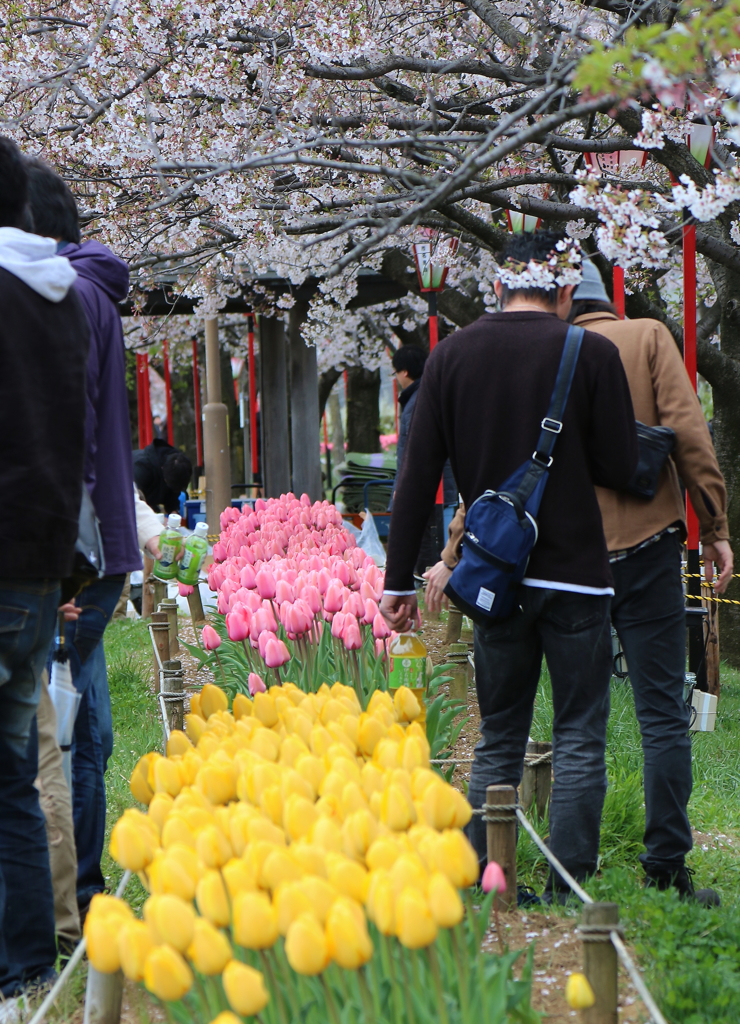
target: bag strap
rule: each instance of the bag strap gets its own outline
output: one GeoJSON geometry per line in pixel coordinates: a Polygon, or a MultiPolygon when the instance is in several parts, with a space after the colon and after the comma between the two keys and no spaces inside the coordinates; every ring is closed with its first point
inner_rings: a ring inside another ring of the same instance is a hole
{"type": "MultiPolygon", "coordinates": [[[[522,480],[516,490],[516,494],[522,503],[526,503],[542,478],[549,470],[553,461],[552,453],[558,436],[563,427],[562,419],[569,395],[584,334],[584,328],[572,324],[568,327],[555,384],[547,414],[541,422],[541,430],[536,448],[522,480]]],[[[529,510],[536,515],[536,510],[529,510]]]]}

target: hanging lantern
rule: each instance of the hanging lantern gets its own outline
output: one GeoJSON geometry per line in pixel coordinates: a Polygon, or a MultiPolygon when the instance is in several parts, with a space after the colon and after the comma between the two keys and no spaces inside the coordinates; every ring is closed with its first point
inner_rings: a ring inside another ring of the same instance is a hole
{"type": "Polygon", "coordinates": [[[712,153],[715,134],[713,126],[705,123],[693,124],[686,136],[686,143],[693,157],[706,168],[710,166],[712,159],[712,153]]]}
{"type": "Polygon", "coordinates": [[[450,263],[457,251],[458,245],[458,239],[453,237],[442,237],[439,231],[432,229],[424,229],[420,240],[414,243],[412,247],[419,283],[420,291],[424,293],[441,291],[444,286],[450,263]]]}
{"type": "Polygon", "coordinates": [[[541,218],[515,210],[506,210],[506,215],[510,232],[514,234],[532,233],[540,227],[541,223],[541,218]]]}
{"type": "Polygon", "coordinates": [[[642,168],[647,161],[648,153],[644,150],[636,149],[632,150],[620,150],[615,152],[601,153],[588,152],[583,155],[590,170],[594,172],[609,173],[615,174],[622,170],[635,166],[642,168]]]}

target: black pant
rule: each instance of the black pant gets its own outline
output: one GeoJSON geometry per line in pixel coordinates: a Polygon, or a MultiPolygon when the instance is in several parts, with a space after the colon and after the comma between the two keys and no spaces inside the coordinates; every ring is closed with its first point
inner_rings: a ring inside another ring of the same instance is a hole
{"type": "Polygon", "coordinates": [[[688,736],[689,714],[683,698],[686,635],[685,608],[681,582],[681,546],[677,534],[668,534],[660,540],[612,566],[615,583],[615,596],[612,603],[612,621],[618,633],[626,658],[642,740],[644,756],[644,783],[646,814],[645,842],[646,852],[640,858],[648,873],[671,872],[683,866],[685,854],[693,847],[687,808],[692,789],[691,742],[688,736]]]}
{"type": "MultiPolygon", "coordinates": [[[[468,794],[471,805],[477,809],[485,803],[486,787],[493,784],[519,786],[544,652],[552,683],[554,715],[553,728],[553,757],[554,781],[550,810],[550,849],[579,881],[596,869],[602,808],[606,790],[605,751],[611,665],[609,622],[610,598],[522,586],[520,590],[521,611],[495,626],[475,628],[476,685],[481,715],[481,739],[476,747],[468,794]]],[[[473,816],[467,832],[482,864],[486,861],[485,824],[480,816],[473,816]]],[[[565,884],[554,878],[556,889],[565,884]]]]}

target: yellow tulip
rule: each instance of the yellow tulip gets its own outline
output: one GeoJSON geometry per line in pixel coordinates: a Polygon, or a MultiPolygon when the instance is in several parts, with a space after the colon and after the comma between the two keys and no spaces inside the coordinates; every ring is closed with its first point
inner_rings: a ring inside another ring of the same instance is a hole
{"type": "Polygon", "coordinates": [[[395,896],[392,883],[388,872],[384,869],[371,872],[368,880],[366,906],[368,915],[381,933],[387,936],[396,934],[396,911],[395,896]]]}
{"type": "Polygon", "coordinates": [[[256,950],[271,948],[279,937],[277,915],[266,894],[259,892],[240,892],[234,900],[232,933],[235,942],[245,948],[256,950]]]}
{"type": "Polygon", "coordinates": [[[290,855],[286,849],[276,849],[265,859],[259,877],[260,884],[274,892],[282,883],[296,881],[302,877],[303,872],[290,855]]]}
{"type": "Polygon", "coordinates": [[[127,903],[118,897],[102,893],[97,893],[92,898],[88,915],[86,921],[96,917],[103,918],[113,918],[122,921],[133,920],[133,912],[127,903]]]}
{"type": "Polygon", "coordinates": [[[149,879],[152,892],[156,894],[174,894],[188,902],[194,898],[196,884],[201,874],[201,867],[195,852],[183,843],[173,843],[164,855],[158,857],[151,865],[149,871],[149,879]]]}
{"type": "Polygon", "coordinates": [[[220,975],[232,957],[232,952],[228,941],[223,934],[208,921],[196,916],[193,939],[187,951],[188,958],[199,973],[206,975],[220,975]]]}
{"type": "Polygon", "coordinates": [[[394,782],[383,792],[381,800],[381,820],[395,831],[406,831],[416,819],[416,813],[410,796],[400,784],[394,782]]]}
{"type": "MultiPolygon", "coordinates": [[[[185,715],[185,727],[186,735],[194,745],[199,747],[200,741],[204,735],[206,730],[206,722],[201,716],[193,712],[185,715]]],[[[191,699],[191,708],[192,706],[192,697],[191,699]]]]}
{"type": "Polygon", "coordinates": [[[331,907],[337,899],[339,894],[326,879],[310,875],[303,878],[300,884],[303,892],[307,897],[312,907],[312,911],[322,925],[324,925],[331,907]]]}
{"type": "Polygon", "coordinates": [[[313,916],[313,907],[299,883],[293,882],[287,882],[278,887],[274,895],[274,907],[277,915],[278,929],[281,935],[286,936],[293,922],[300,916],[306,914],[313,916]]]}
{"type": "Polygon", "coordinates": [[[210,870],[198,881],[196,889],[196,901],[200,914],[217,927],[227,927],[231,920],[230,902],[221,873],[215,870],[210,870]]]}
{"type": "Polygon", "coordinates": [[[148,808],[147,817],[156,825],[161,837],[162,830],[167,819],[174,806],[174,800],[168,793],[158,793],[153,796],[148,808]]]}
{"type": "Polygon", "coordinates": [[[94,915],[91,910],[85,923],[85,935],[87,942],[87,955],[90,962],[95,969],[101,973],[106,974],[114,973],[120,969],[121,965],[117,939],[121,928],[121,920],[113,916],[94,915]]]}
{"type": "Polygon", "coordinates": [[[369,757],[372,755],[377,745],[387,734],[387,727],[371,714],[363,713],[360,717],[358,725],[357,741],[359,748],[363,754],[369,757]]]}
{"type": "Polygon", "coordinates": [[[245,695],[240,693],[235,696],[232,707],[234,718],[238,721],[243,718],[252,716],[253,710],[252,702],[245,695]]]}
{"type": "MultiPolygon", "coordinates": [[[[209,1024],[242,1024],[241,1018],[236,1016],[237,1015],[230,1011],[223,1011],[215,1017],[209,1024]]],[[[241,694],[236,696],[242,696],[241,694]]]]}
{"type": "Polygon", "coordinates": [[[178,755],[185,755],[193,750],[193,745],[185,733],[181,730],[172,730],[168,739],[166,751],[168,758],[178,755]]]}
{"type": "Polygon", "coordinates": [[[256,880],[248,865],[241,858],[234,858],[222,867],[221,871],[230,898],[232,903],[239,893],[257,890],[256,880]]]}
{"type": "Polygon", "coordinates": [[[224,989],[227,999],[233,1010],[243,1016],[250,1017],[260,1013],[269,1002],[270,997],[264,983],[263,974],[248,965],[236,960],[231,960],[224,969],[222,979],[224,989]]]}
{"type": "Polygon", "coordinates": [[[317,756],[323,756],[332,744],[333,738],[330,732],[324,727],[320,725],[314,725],[311,730],[309,741],[309,746],[312,753],[317,756]]]}
{"type": "Polygon", "coordinates": [[[319,816],[311,831],[310,836],[311,842],[327,851],[330,851],[338,853],[342,851],[343,847],[342,833],[338,825],[333,819],[322,816],[319,816]]]}
{"type": "Polygon", "coordinates": [[[130,817],[124,816],[114,825],[111,835],[111,854],[118,863],[125,869],[137,872],[144,870],[152,862],[154,855],[154,845],[151,840],[151,836],[141,824],[130,817]]]}
{"type": "Polygon", "coordinates": [[[313,722],[309,714],[301,707],[300,709],[296,708],[290,709],[284,713],[284,721],[289,733],[296,735],[308,746],[310,742],[311,733],[313,726],[313,722]]]}
{"type": "Polygon", "coordinates": [[[363,767],[361,773],[361,785],[366,796],[369,800],[375,792],[382,792],[385,780],[383,771],[373,764],[368,762],[363,767]]]}
{"type": "Polygon", "coordinates": [[[233,852],[231,845],[226,837],[216,825],[208,825],[202,829],[196,837],[196,850],[199,857],[208,868],[219,868],[233,857],[233,852]]]}
{"type": "Polygon", "coordinates": [[[356,714],[349,713],[345,713],[338,723],[350,742],[353,753],[357,751],[358,747],[359,731],[359,719],[356,714]]]}
{"type": "Polygon", "coordinates": [[[223,805],[236,798],[237,771],[233,764],[210,762],[202,765],[197,774],[196,784],[212,805],[223,805]]]}
{"type": "Polygon", "coordinates": [[[118,936],[118,946],[121,968],[125,976],[130,980],[137,982],[143,981],[146,959],[153,947],[152,939],[149,928],[143,921],[133,920],[123,925],[118,936]]]}
{"type": "Polygon", "coordinates": [[[259,692],[255,694],[253,702],[253,715],[258,720],[267,728],[271,728],[277,724],[278,720],[278,715],[274,699],[269,692],[259,692]]]}
{"type": "Polygon", "coordinates": [[[455,791],[452,787],[447,785],[440,779],[427,787],[423,795],[422,802],[425,818],[430,826],[440,831],[453,825],[457,810],[457,805],[452,795],[455,791]]]}
{"type": "Polygon", "coordinates": [[[228,707],[228,700],[225,692],[217,686],[210,684],[205,684],[200,693],[200,711],[203,716],[208,719],[219,711],[225,711],[228,707]]]}
{"type": "Polygon", "coordinates": [[[204,720],[206,719],[201,709],[200,703],[201,701],[201,697],[200,693],[192,693],[190,696],[190,712],[204,720]]]}
{"type": "Polygon", "coordinates": [[[387,691],[375,690],[371,696],[367,706],[367,712],[371,714],[375,713],[377,709],[384,708],[392,715],[394,710],[393,699],[387,691]]]}
{"type": "MultiPolygon", "coordinates": [[[[317,795],[317,791],[312,784],[310,780],[305,778],[295,769],[285,764],[281,781],[281,790],[284,798],[287,802],[288,797],[292,795],[302,796],[313,804],[317,795]]],[[[282,750],[292,737],[289,737],[284,741],[282,750]]]]}
{"type": "Polygon", "coordinates": [[[421,738],[416,736],[407,734],[401,744],[400,749],[400,763],[404,769],[411,771],[419,767],[428,767],[429,761],[428,744],[424,743],[421,738]]]}
{"type": "Polygon", "coordinates": [[[141,757],[137,763],[132,773],[130,781],[130,789],[134,798],[140,802],[148,805],[152,799],[153,793],[153,786],[149,780],[149,768],[152,761],[161,755],[153,752],[141,757]]]}
{"type": "Polygon", "coordinates": [[[246,782],[246,798],[253,804],[258,804],[263,791],[269,787],[279,783],[281,775],[279,767],[275,764],[261,760],[245,770],[244,775],[246,782]]]}
{"type": "Polygon", "coordinates": [[[346,776],[339,770],[333,768],[324,778],[319,789],[319,791],[322,797],[333,796],[341,803],[341,797],[345,786],[347,782],[346,776]]]}
{"type": "Polygon", "coordinates": [[[288,930],[285,943],[285,950],[288,961],[293,970],[300,974],[307,975],[315,975],[321,973],[328,965],[330,961],[325,934],[315,917],[308,912],[300,915],[293,921],[288,930]]]}
{"type": "Polygon", "coordinates": [[[249,822],[247,829],[249,841],[253,843],[258,841],[267,842],[273,845],[277,845],[286,846],[286,840],[285,834],[282,829],[260,814],[259,814],[249,822]]]}
{"type": "Polygon", "coordinates": [[[389,870],[389,874],[397,896],[407,887],[416,888],[425,893],[428,882],[428,875],[421,859],[417,854],[409,853],[402,853],[389,870]]]}
{"type": "Polygon", "coordinates": [[[308,747],[298,735],[289,735],[282,741],[279,760],[282,763],[294,768],[299,758],[309,753],[308,747]]]}
{"type": "Polygon", "coordinates": [[[452,885],[446,875],[440,872],[436,872],[430,877],[427,889],[427,896],[432,915],[438,927],[443,928],[452,928],[461,921],[464,915],[463,904],[458,892],[452,885]]]}
{"type": "Polygon", "coordinates": [[[318,813],[315,808],[313,801],[293,792],[286,800],[283,811],[283,824],[285,831],[293,842],[308,835],[318,818],[318,813]]]}
{"type": "Polygon", "coordinates": [[[376,870],[380,868],[390,869],[402,852],[402,848],[395,836],[388,835],[378,837],[369,848],[366,855],[366,861],[368,868],[372,871],[376,870]]]}
{"type": "Polygon", "coordinates": [[[358,860],[364,860],[366,853],[376,838],[378,829],[376,820],[368,809],[360,809],[349,815],[342,828],[343,845],[345,854],[358,860]]]}
{"type": "Polygon", "coordinates": [[[259,800],[259,806],[267,815],[276,826],[282,824],[283,808],[283,802],[281,790],[279,785],[273,785],[266,788],[262,793],[259,800]]]}
{"type": "Polygon", "coordinates": [[[477,857],[471,845],[462,832],[456,829],[449,829],[442,832],[438,848],[438,866],[447,876],[455,888],[466,888],[474,884],[478,879],[480,871],[477,857]]]}
{"type": "Polygon", "coordinates": [[[421,706],[415,694],[408,687],[402,686],[395,691],[393,701],[394,709],[400,722],[412,722],[421,716],[421,706]]]}
{"type": "Polygon", "coordinates": [[[184,783],[183,773],[178,762],[167,758],[161,758],[155,763],[154,770],[154,787],[155,793],[167,793],[173,797],[177,796],[182,788],[184,783]]]}
{"type": "Polygon", "coordinates": [[[206,731],[197,742],[197,751],[204,761],[214,755],[219,748],[219,742],[216,734],[212,731],[206,731]]]}
{"type": "Polygon", "coordinates": [[[266,760],[273,762],[277,760],[279,753],[281,740],[277,734],[266,728],[261,728],[254,733],[254,735],[250,741],[250,749],[266,760]]]}
{"type": "Polygon", "coordinates": [[[591,1008],[595,1003],[595,995],[591,986],[587,978],[583,973],[578,972],[570,974],[567,980],[565,992],[566,999],[570,1007],[575,1010],[581,1010],[591,1008]]]}
{"type": "Polygon", "coordinates": [[[160,894],[149,897],[143,907],[144,919],[148,926],[155,944],[168,944],[179,952],[184,953],[192,942],[196,915],[190,903],[173,894],[160,894]]]}
{"type": "Polygon", "coordinates": [[[422,892],[415,888],[407,887],[397,898],[395,907],[396,915],[397,934],[400,942],[409,949],[416,949],[428,946],[435,941],[438,929],[426,898],[422,892]]]}
{"type": "Polygon", "coordinates": [[[332,905],[329,911],[326,924],[327,954],[341,967],[351,970],[358,968],[369,961],[372,956],[373,948],[367,929],[365,915],[360,905],[345,897],[339,897],[332,905]]]}
{"type": "Polygon", "coordinates": [[[346,817],[356,811],[368,809],[368,800],[359,782],[351,780],[344,785],[342,790],[340,802],[341,813],[346,817]]]}
{"type": "Polygon", "coordinates": [[[162,829],[162,846],[166,849],[170,847],[175,842],[184,844],[195,850],[195,834],[184,814],[176,811],[169,815],[162,829]]]}
{"type": "Polygon", "coordinates": [[[356,861],[339,854],[329,854],[326,859],[328,881],[340,894],[350,897],[359,903],[364,904],[367,894],[369,876],[365,868],[356,861]]]}
{"type": "Polygon", "coordinates": [[[324,705],[320,714],[320,720],[323,725],[327,727],[330,722],[339,720],[345,712],[345,708],[338,700],[330,699],[324,705]]]}
{"type": "Polygon", "coordinates": [[[291,858],[304,874],[326,878],[326,854],[323,849],[304,840],[300,840],[290,846],[289,851],[291,858]]]}
{"type": "Polygon", "coordinates": [[[384,738],[378,742],[373,754],[373,760],[380,768],[393,768],[398,765],[400,748],[399,742],[390,738],[384,738]]]}
{"type": "Polygon", "coordinates": [[[163,1001],[168,1002],[180,1000],[191,989],[193,982],[193,975],[186,962],[178,952],[168,945],[153,948],[149,954],[145,963],[144,978],[144,984],[148,991],[163,1001]]]}

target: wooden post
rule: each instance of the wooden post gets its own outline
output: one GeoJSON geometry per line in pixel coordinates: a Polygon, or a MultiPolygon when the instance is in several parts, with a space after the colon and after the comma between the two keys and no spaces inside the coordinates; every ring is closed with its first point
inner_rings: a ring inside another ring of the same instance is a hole
{"type": "Polygon", "coordinates": [[[550,797],[552,776],[552,744],[548,742],[528,741],[522,781],[520,788],[520,803],[525,814],[535,805],[539,818],[544,818],[550,797]]]}
{"type": "Polygon", "coordinates": [[[706,671],[708,692],[719,698],[721,693],[720,678],[719,614],[719,604],[706,598],[703,602],[708,611],[705,624],[706,671]]]}
{"type": "Polygon", "coordinates": [[[87,984],[84,1011],[84,1024],[120,1024],[123,990],[123,974],[120,970],[112,974],[103,974],[95,970],[92,966],[88,966],[87,984]]]}
{"type": "Polygon", "coordinates": [[[463,612],[451,603],[448,610],[448,617],[447,630],[445,638],[445,643],[449,644],[454,643],[459,641],[461,636],[463,612]]]}
{"type": "Polygon", "coordinates": [[[487,860],[497,862],[503,870],[507,884],[505,893],[497,893],[495,900],[500,910],[508,910],[517,907],[517,885],[516,862],[517,821],[515,809],[516,793],[514,786],[494,785],[486,788],[486,802],[489,808],[485,815],[487,842],[487,860]]]}
{"type": "Polygon", "coordinates": [[[187,599],[190,611],[193,626],[202,626],[206,624],[206,619],[202,604],[202,600],[198,583],[193,588],[193,592],[188,595],[187,599]]]}
{"type": "Polygon", "coordinates": [[[204,409],[204,451],[206,486],[206,511],[209,528],[214,532],[218,532],[221,513],[231,505],[231,466],[227,423],[228,419],[226,405],[222,402],[221,371],[217,318],[208,318],[205,322],[207,404],[204,409]]]}
{"type": "Polygon", "coordinates": [[[180,695],[180,700],[165,699],[165,703],[170,731],[174,729],[182,730],[184,721],[184,707],[183,700],[184,696],[182,664],[180,660],[168,660],[163,663],[163,670],[161,678],[161,684],[162,692],[180,695]]]}
{"type": "Polygon", "coordinates": [[[158,609],[161,602],[167,598],[167,582],[160,580],[156,577],[152,577],[154,606],[154,609],[158,609]]]}
{"type": "Polygon", "coordinates": [[[167,612],[153,612],[151,617],[153,642],[156,651],[154,658],[155,677],[159,689],[159,677],[160,665],[169,660],[169,622],[167,612]]]}
{"type": "Polygon", "coordinates": [[[584,972],[590,983],[596,999],[594,1006],[584,1012],[584,1024],[618,1024],[618,963],[617,952],[609,938],[609,931],[619,926],[619,914],[618,905],[614,903],[595,903],[583,905],[582,931],[584,972]]]}
{"type": "Polygon", "coordinates": [[[321,487],[320,418],[319,412],[317,354],[315,346],[307,346],[301,334],[301,325],[308,315],[308,303],[298,302],[290,309],[289,320],[290,369],[290,407],[293,492],[297,495],[306,492],[314,501],[322,498],[321,487]]]}
{"type": "Polygon", "coordinates": [[[261,316],[260,321],[261,424],[263,457],[262,462],[262,476],[264,492],[267,497],[276,497],[291,490],[290,438],[288,402],[287,349],[284,325],[280,319],[261,316]]]}
{"type": "Polygon", "coordinates": [[[142,618],[148,618],[155,609],[154,600],[154,592],[152,570],[155,561],[145,552],[143,556],[143,575],[142,598],[142,618]]]}
{"type": "Polygon", "coordinates": [[[467,704],[468,684],[468,661],[467,652],[462,654],[454,653],[448,654],[448,661],[445,667],[445,674],[449,674],[452,678],[449,684],[449,695],[452,699],[462,701],[467,704]]]}
{"type": "Polygon", "coordinates": [[[174,598],[165,598],[160,603],[158,607],[158,611],[166,613],[168,617],[169,631],[169,649],[171,658],[176,657],[179,652],[177,600],[174,598]]]}

